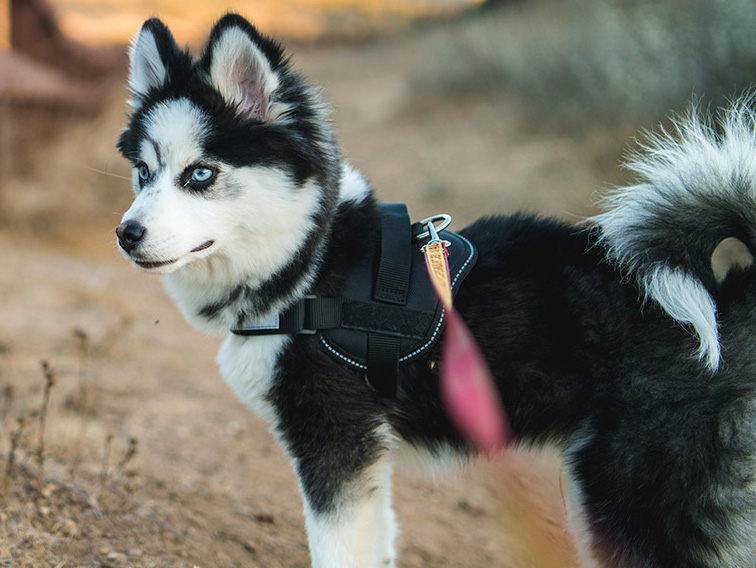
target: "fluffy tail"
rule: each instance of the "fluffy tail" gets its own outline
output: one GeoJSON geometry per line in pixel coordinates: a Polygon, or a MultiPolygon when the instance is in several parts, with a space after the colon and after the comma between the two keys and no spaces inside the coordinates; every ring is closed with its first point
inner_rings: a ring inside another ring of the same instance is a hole
{"type": "Polygon", "coordinates": [[[608,257],[637,282],[645,297],[654,300],[676,321],[692,327],[700,342],[696,355],[713,372],[719,367],[720,349],[714,294],[716,283],[711,266],[711,257],[715,248],[723,239],[731,236],[740,239],[754,255],[756,250],[756,118],[750,97],[739,100],[713,119],[703,116],[694,108],[684,117],[674,122],[672,128],[652,136],[626,166],[638,176],[636,185],[615,189],[605,197],[606,212],[588,220],[599,229],[599,238],[608,251],[608,257]]]}

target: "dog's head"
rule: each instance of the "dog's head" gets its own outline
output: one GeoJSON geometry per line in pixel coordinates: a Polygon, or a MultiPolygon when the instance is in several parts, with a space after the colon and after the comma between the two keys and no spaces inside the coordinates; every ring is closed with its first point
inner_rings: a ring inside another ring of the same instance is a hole
{"type": "Polygon", "coordinates": [[[314,243],[314,231],[323,231],[337,198],[340,161],[324,108],[315,94],[290,67],[279,45],[262,35],[242,17],[231,14],[221,19],[212,30],[205,52],[198,59],[178,47],[169,30],[158,19],[147,20],[130,49],[129,83],[133,113],[118,143],[119,150],[132,164],[135,199],[116,230],[120,252],[142,269],[166,274],[203,259],[220,259],[233,257],[239,271],[261,279],[280,270],[305,243],[314,243]]]}

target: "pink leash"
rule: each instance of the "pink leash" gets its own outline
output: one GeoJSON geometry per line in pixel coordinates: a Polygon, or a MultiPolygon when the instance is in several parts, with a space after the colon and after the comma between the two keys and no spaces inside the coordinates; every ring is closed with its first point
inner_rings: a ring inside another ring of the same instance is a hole
{"type": "Polygon", "coordinates": [[[511,433],[499,395],[495,387],[491,372],[474,337],[454,307],[448,261],[448,242],[440,239],[431,219],[427,224],[430,240],[422,249],[429,276],[436,293],[445,308],[446,326],[443,342],[440,372],[442,399],[454,423],[477,449],[487,454],[491,454],[507,445],[511,439],[511,433]]]}

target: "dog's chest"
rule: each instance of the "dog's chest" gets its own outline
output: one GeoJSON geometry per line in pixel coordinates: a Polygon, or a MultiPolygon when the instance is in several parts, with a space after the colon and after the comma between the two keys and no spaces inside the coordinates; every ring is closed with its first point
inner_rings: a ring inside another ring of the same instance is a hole
{"type": "Polygon", "coordinates": [[[288,335],[274,335],[254,337],[243,337],[231,334],[219,349],[217,361],[222,376],[240,400],[267,422],[275,422],[276,416],[274,408],[265,398],[270,391],[276,374],[278,359],[291,339],[288,335]]]}

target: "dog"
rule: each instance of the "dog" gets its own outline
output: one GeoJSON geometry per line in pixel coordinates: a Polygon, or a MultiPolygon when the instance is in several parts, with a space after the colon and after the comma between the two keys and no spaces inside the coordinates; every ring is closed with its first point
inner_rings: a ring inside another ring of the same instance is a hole
{"type": "MultiPolygon", "coordinates": [[[[756,119],[744,97],[711,119],[694,110],[648,141],[629,162],[637,183],[615,189],[605,199],[605,211],[577,225],[523,214],[482,218],[459,232],[460,242],[470,244],[465,279],[455,290],[455,304],[489,363],[517,446],[556,445],[564,457],[569,522],[585,566],[719,568],[756,567],[756,268],[734,268],[720,281],[713,276],[710,260],[717,243],[732,235],[756,251],[756,119]]],[[[397,456],[413,455],[464,462],[476,453],[452,421],[439,396],[439,346],[432,341],[400,362],[390,357],[370,370],[340,354],[313,323],[283,328],[279,322],[309,298],[339,299],[351,294],[356,267],[375,272],[384,237],[394,233],[368,182],[339,153],[325,103],[292,67],[281,46],[236,14],[227,14],[216,24],[200,57],[178,48],[169,30],[158,19],[148,19],[130,47],[130,117],[117,145],[133,167],[134,200],[116,231],[121,254],[145,272],[163,275],[166,288],[188,321],[202,330],[228,336],[217,355],[220,372],[241,400],[270,423],[298,476],[313,567],[322,568],[396,566],[397,524],[391,503],[391,471],[397,456]]],[[[411,308],[390,305],[381,317],[387,329],[411,308]]],[[[426,315],[438,333],[438,309],[409,311],[426,315]]],[[[369,299],[356,304],[370,308],[379,303],[369,299]]]]}

